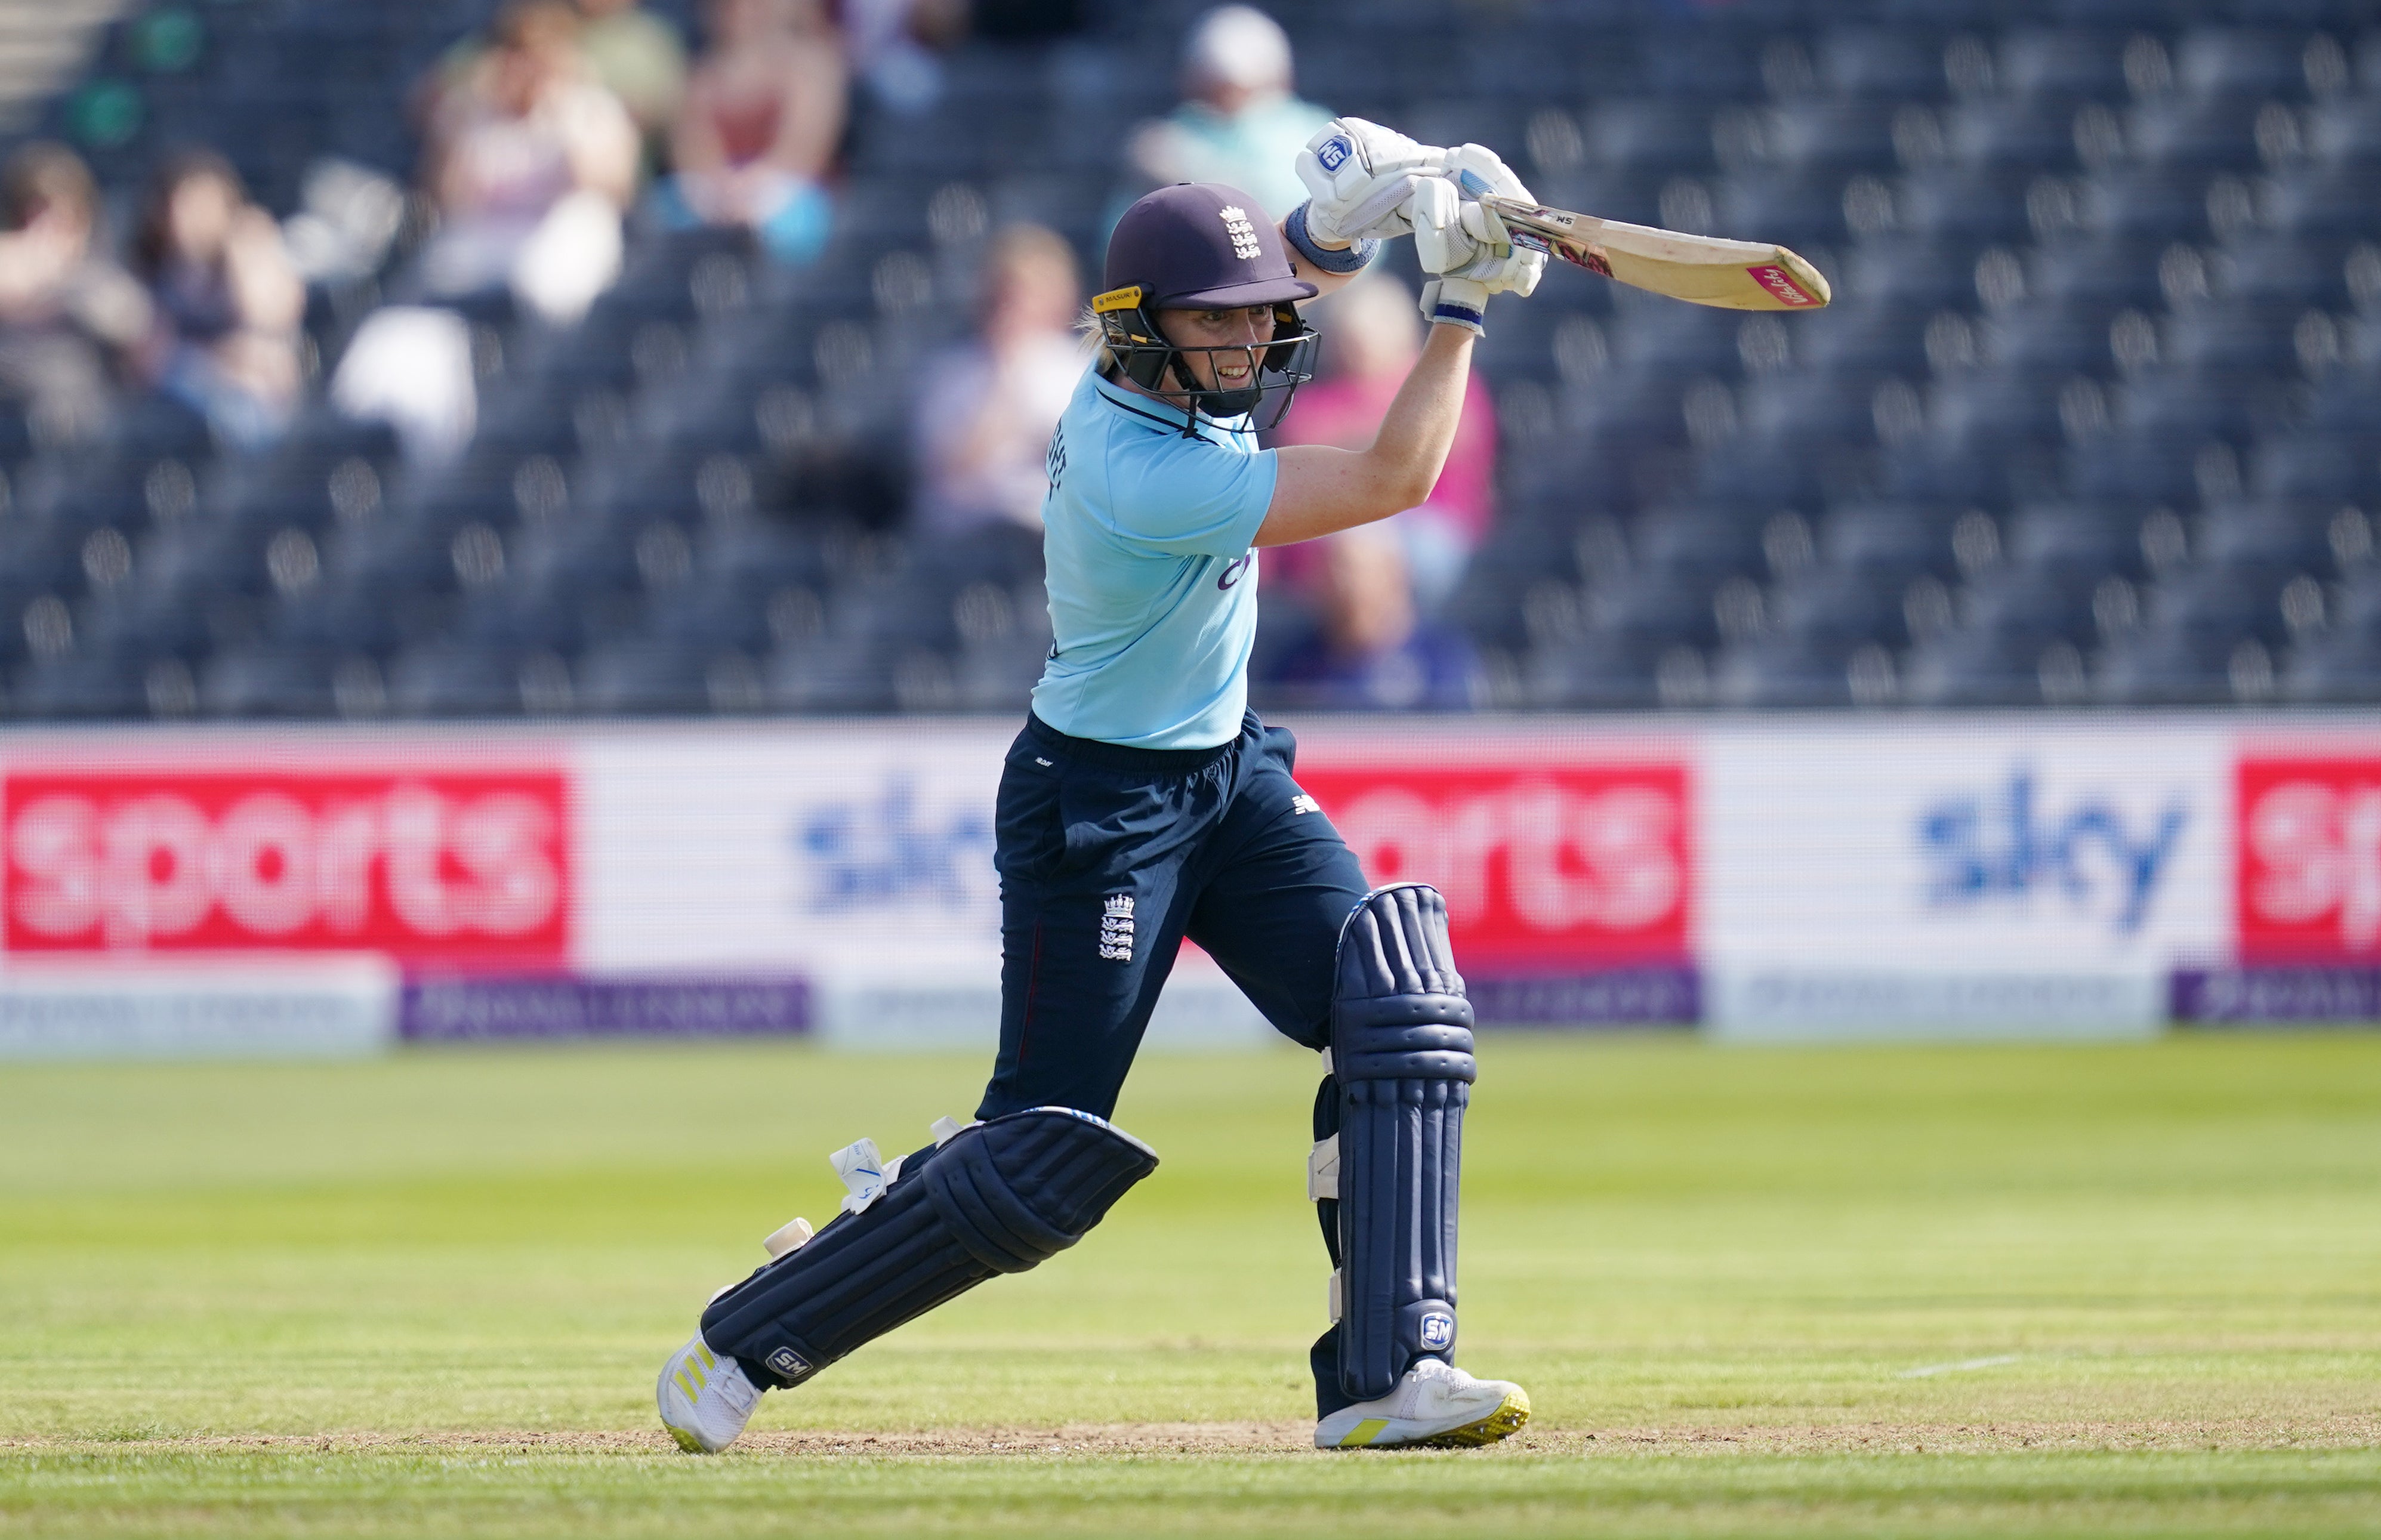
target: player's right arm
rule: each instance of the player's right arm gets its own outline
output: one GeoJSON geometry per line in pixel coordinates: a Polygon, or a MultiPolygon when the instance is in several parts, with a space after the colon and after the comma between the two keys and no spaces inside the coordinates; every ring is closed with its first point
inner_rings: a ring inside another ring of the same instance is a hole
{"type": "Polygon", "coordinates": [[[1397,395],[1372,446],[1359,452],[1322,446],[1290,446],[1276,450],[1277,475],[1268,509],[1253,541],[1258,547],[1291,544],[1382,519],[1424,502],[1434,489],[1452,446],[1464,399],[1476,330],[1458,324],[1434,324],[1420,357],[1397,395]]]}

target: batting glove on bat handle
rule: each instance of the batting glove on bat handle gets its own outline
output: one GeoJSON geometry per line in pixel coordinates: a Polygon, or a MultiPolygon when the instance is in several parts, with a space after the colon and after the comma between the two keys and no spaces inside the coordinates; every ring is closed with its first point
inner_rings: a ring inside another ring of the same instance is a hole
{"type": "Polygon", "coordinates": [[[1421,298],[1421,312],[1431,324],[1461,326],[1478,336],[1484,336],[1484,311],[1491,293],[1487,286],[1475,280],[1458,277],[1433,278],[1423,286],[1421,298]]]}
{"type": "Polygon", "coordinates": [[[1336,118],[1314,135],[1296,157],[1293,168],[1312,198],[1306,229],[1318,244],[1330,249],[1365,238],[1388,238],[1408,234],[1412,228],[1402,209],[1416,182],[1439,171],[1448,153],[1440,147],[1422,145],[1399,133],[1359,117],[1336,118]]]}

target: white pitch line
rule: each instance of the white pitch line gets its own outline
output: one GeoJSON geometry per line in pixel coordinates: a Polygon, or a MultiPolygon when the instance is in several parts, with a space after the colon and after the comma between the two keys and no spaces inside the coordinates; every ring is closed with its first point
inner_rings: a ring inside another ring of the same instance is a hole
{"type": "Polygon", "coordinates": [[[1899,1372],[1895,1377],[1908,1379],[1978,1370],[2004,1365],[2017,1362],[2024,1355],[2005,1354],[1928,1365],[1899,1372]]]}

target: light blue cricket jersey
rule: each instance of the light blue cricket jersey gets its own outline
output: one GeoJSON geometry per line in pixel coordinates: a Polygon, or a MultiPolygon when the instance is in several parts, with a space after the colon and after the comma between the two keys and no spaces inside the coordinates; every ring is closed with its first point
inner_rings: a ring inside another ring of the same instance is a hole
{"type": "Polygon", "coordinates": [[[1185,437],[1180,412],[1086,372],[1052,439],[1043,517],[1054,650],[1032,696],[1034,713],[1047,725],[1070,736],[1151,749],[1201,749],[1226,743],[1239,733],[1247,698],[1246,672],[1257,621],[1255,535],[1269,507],[1277,474],[1276,456],[1257,447],[1254,432],[1199,419],[1199,437],[1185,437]]]}

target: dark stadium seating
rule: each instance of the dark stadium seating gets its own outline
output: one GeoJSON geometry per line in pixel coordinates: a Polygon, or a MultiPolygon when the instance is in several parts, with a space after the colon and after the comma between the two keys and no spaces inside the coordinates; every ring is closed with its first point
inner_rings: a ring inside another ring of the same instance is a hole
{"type": "MultiPolygon", "coordinates": [[[[1493,142],[1551,202],[1799,245],[1834,275],[1838,304],[1821,315],[1752,318],[1654,301],[1568,269],[1496,311],[1481,366],[1505,399],[1504,511],[1454,602],[1509,707],[1623,709],[2369,703],[2381,698],[2381,589],[2368,514],[2381,482],[2381,5],[2372,0],[1756,0],[1708,9],[1606,0],[1455,9],[1403,0],[1351,36],[1341,6],[1276,5],[1299,46],[1304,92],[1422,135],[1493,142]]],[[[736,236],[635,234],[625,275],[578,326],[553,333],[497,304],[472,306],[482,378],[476,441],[449,469],[408,470],[388,433],[314,406],[276,449],[222,451],[190,412],[135,400],[93,446],[43,447],[16,412],[0,412],[0,709],[18,718],[612,715],[1018,709],[1048,646],[1035,543],[1019,532],[915,547],[904,531],[905,406],[920,359],[967,324],[975,258],[1000,221],[1032,216],[1096,251],[1122,134],[1171,100],[1171,51],[1195,4],[1097,6],[1090,32],[1047,43],[971,43],[952,56],[944,103],[918,119],[860,106],[829,251],[808,269],[775,270],[736,236]]],[[[168,147],[214,144],[280,214],[322,156],[412,175],[406,83],[492,9],[489,0],[216,0],[189,58],[143,58],[121,22],[40,131],[74,136],[76,90],[128,84],[141,109],[131,132],[79,141],[120,208],[168,147]]],[[[308,330],[325,371],[377,293],[362,285],[314,296],[308,330]]]]}

